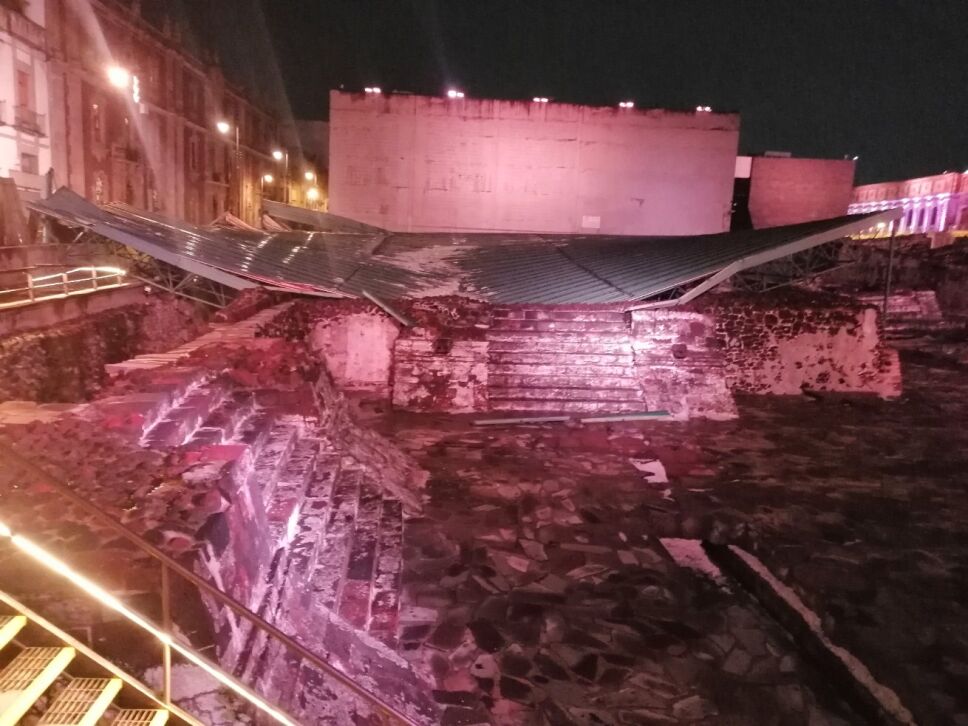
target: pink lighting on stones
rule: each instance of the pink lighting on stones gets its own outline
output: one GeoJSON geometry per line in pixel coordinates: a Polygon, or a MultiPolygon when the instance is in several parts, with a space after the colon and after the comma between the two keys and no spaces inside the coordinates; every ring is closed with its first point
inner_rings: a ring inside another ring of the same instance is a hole
{"type": "Polygon", "coordinates": [[[456,89],[449,89],[447,92],[447,97],[450,99],[463,99],[465,96],[464,92],[456,89]]]}

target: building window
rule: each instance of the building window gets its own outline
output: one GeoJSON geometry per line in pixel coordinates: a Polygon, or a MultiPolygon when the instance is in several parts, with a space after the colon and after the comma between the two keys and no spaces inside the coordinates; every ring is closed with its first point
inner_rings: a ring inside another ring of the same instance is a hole
{"type": "Polygon", "coordinates": [[[34,110],[34,100],[32,75],[28,67],[23,66],[16,68],[16,101],[17,105],[25,109],[34,110]]]}
{"type": "Polygon", "coordinates": [[[103,143],[104,140],[103,129],[102,110],[99,104],[94,103],[91,108],[91,121],[92,135],[94,140],[99,143],[103,143]]]}
{"type": "Polygon", "coordinates": [[[20,166],[22,172],[32,174],[39,174],[39,169],[38,156],[34,154],[22,153],[20,166]]]}

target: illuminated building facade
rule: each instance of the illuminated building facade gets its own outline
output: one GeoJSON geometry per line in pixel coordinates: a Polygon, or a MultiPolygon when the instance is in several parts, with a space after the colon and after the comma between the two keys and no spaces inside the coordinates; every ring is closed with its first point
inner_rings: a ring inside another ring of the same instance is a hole
{"type": "Polygon", "coordinates": [[[51,166],[51,144],[48,123],[48,82],[44,0],[19,1],[5,0],[0,3],[0,176],[12,178],[23,198],[35,198],[40,194],[44,184],[43,176],[51,166]]]}
{"type": "MultiPolygon", "coordinates": [[[[902,207],[906,213],[898,222],[896,230],[898,234],[956,234],[968,231],[968,173],[946,172],[935,176],[915,178],[907,180],[869,184],[855,187],[849,211],[853,213],[863,213],[902,207]]],[[[879,232],[885,236],[895,231],[893,223],[879,232]]]]}
{"type": "Polygon", "coordinates": [[[123,202],[138,208],[171,215],[196,223],[208,223],[227,211],[253,224],[259,218],[262,195],[282,199],[286,174],[271,152],[280,144],[277,118],[249,101],[241,91],[227,83],[218,65],[201,51],[189,51],[179,31],[169,23],[154,24],[143,18],[139,2],[47,0],[47,26],[50,55],[50,120],[55,186],[66,185],[96,203],[123,202]]]}

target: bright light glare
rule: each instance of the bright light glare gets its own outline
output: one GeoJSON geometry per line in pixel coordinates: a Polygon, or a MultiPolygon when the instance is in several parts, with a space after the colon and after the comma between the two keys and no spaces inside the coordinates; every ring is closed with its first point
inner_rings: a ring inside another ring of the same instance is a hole
{"type": "Polygon", "coordinates": [[[549,99],[546,97],[534,97],[532,102],[539,103],[548,103],[549,99]]]}
{"type": "Polygon", "coordinates": [[[23,536],[13,533],[5,523],[0,522],[0,536],[8,537],[17,548],[53,572],[57,573],[102,604],[120,614],[204,670],[221,683],[231,689],[280,723],[296,725],[283,713],[210,664],[195,653],[174,640],[170,635],[160,630],[113,595],[92,581],[72,569],[64,562],[23,536]]]}
{"type": "Polygon", "coordinates": [[[632,101],[623,101],[619,103],[619,107],[629,109],[634,108],[634,102],[632,101]]]}
{"type": "Polygon", "coordinates": [[[283,151],[277,149],[272,152],[272,157],[277,161],[282,161],[285,155],[283,151]]]}
{"type": "Polygon", "coordinates": [[[306,181],[313,181],[315,178],[315,173],[312,171],[307,171],[304,173],[304,177],[306,181]]]}
{"type": "Polygon", "coordinates": [[[311,201],[317,201],[320,195],[319,190],[315,187],[310,187],[306,193],[307,199],[311,201]]]}
{"type": "Polygon", "coordinates": [[[447,91],[447,97],[451,99],[463,99],[465,96],[464,92],[455,89],[451,89],[447,91]]]}
{"type": "Polygon", "coordinates": [[[382,92],[381,88],[379,87],[367,87],[364,89],[366,94],[381,94],[382,92]]]}
{"type": "Polygon", "coordinates": [[[712,110],[710,106],[697,106],[696,108],[696,112],[711,112],[712,110]]]}
{"type": "Polygon", "coordinates": [[[273,175],[271,174],[266,174],[262,177],[264,182],[269,184],[273,183],[274,179],[273,175]]]}
{"type": "Polygon", "coordinates": [[[224,135],[228,134],[231,129],[231,125],[227,121],[221,120],[216,123],[216,127],[219,132],[224,135]]]}
{"type": "Polygon", "coordinates": [[[131,81],[131,75],[129,71],[121,66],[111,65],[106,70],[107,77],[110,83],[115,87],[121,89],[127,89],[131,81]]]}

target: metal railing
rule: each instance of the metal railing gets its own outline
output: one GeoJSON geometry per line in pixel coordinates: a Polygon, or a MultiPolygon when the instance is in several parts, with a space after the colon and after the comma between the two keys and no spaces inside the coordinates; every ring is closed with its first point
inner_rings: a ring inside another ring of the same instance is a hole
{"type": "Polygon", "coordinates": [[[44,126],[45,116],[25,106],[15,106],[14,125],[22,130],[28,131],[40,135],[44,135],[44,126]]]}
{"type": "Polygon", "coordinates": [[[167,704],[171,704],[171,658],[173,650],[202,668],[265,714],[284,724],[299,723],[279,708],[269,704],[248,687],[178,642],[174,637],[171,615],[171,578],[173,574],[236,615],[265,636],[281,645],[291,655],[296,655],[348,690],[367,704],[384,723],[417,726],[412,720],[378,696],[372,693],[278,628],[264,620],[235,599],[182,565],[129,528],[116,520],[88,499],[76,493],[69,484],[54,476],[4,442],[0,440],[0,461],[24,471],[50,487],[70,503],[159,563],[161,572],[161,624],[158,628],[146,618],[121,603],[111,595],[23,537],[12,533],[5,524],[0,523],[0,535],[11,535],[18,546],[39,561],[158,639],[163,647],[163,682],[161,699],[167,704]]]}
{"type": "Polygon", "coordinates": [[[46,33],[44,27],[31,20],[20,12],[0,6],[0,30],[5,30],[16,37],[42,49],[46,48],[46,33]]]}
{"type": "MultiPolygon", "coordinates": [[[[28,621],[38,626],[58,640],[72,648],[112,676],[120,680],[153,707],[165,709],[189,726],[203,726],[205,725],[175,705],[163,703],[146,685],[103,657],[79,640],[4,591],[0,590],[0,602],[11,610],[26,617],[28,621]]],[[[5,536],[7,530],[0,529],[5,536]]],[[[14,536],[11,531],[10,536],[14,536]]]]}
{"type": "Polygon", "coordinates": [[[20,287],[6,288],[0,289],[0,308],[58,298],[121,286],[126,282],[126,271],[120,268],[105,266],[84,266],[52,273],[38,274],[34,270],[44,270],[44,268],[29,268],[17,271],[25,275],[25,284],[20,287]]]}

